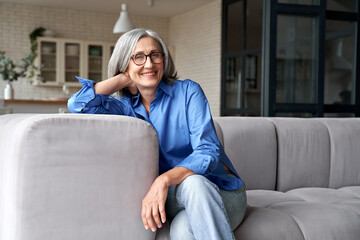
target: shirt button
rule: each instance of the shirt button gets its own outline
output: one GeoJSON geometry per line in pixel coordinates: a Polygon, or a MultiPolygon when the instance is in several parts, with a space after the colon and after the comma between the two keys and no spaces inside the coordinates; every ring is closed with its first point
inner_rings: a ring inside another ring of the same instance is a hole
{"type": "Polygon", "coordinates": [[[82,103],[82,106],[85,106],[85,103],[82,103]]]}

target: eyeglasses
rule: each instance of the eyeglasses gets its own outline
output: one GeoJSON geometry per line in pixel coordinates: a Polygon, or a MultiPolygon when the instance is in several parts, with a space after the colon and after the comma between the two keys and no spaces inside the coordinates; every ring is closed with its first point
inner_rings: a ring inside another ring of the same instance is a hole
{"type": "Polygon", "coordinates": [[[141,53],[131,56],[131,58],[136,65],[139,66],[143,65],[146,63],[147,59],[147,57],[151,57],[150,58],[152,62],[152,63],[157,64],[162,63],[164,59],[165,54],[164,54],[160,52],[152,52],[152,53],[147,55],[142,53],[141,53]]]}

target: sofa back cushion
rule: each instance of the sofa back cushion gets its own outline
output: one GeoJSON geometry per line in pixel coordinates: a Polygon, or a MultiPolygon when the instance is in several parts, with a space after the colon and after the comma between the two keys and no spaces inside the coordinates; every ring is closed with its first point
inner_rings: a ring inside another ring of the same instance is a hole
{"type": "Polygon", "coordinates": [[[340,188],[339,187],[355,185],[359,186],[360,184],[360,118],[352,118],[350,119],[319,119],[328,129],[331,147],[330,172],[329,187],[332,188],[340,188]]]}
{"type": "Polygon", "coordinates": [[[270,121],[264,118],[234,117],[219,117],[214,118],[214,122],[220,142],[221,142],[227,155],[230,159],[238,173],[245,182],[247,189],[262,189],[275,190],[276,179],[277,157],[276,153],[277,149],[276,136],[274,124],[270,121]]]}
{"type": "Polygon", "coordinates": [[[330,157],[330,140],[328,131],[326,126],[320,122],[313,119],[281,118],[274,118],[270,119],[276,126],[278,145],[278,165],[277,186],[277,190],[281,191],[285,191],[296,188],[303,187],[328,187],[329,183],[330,157]]]}

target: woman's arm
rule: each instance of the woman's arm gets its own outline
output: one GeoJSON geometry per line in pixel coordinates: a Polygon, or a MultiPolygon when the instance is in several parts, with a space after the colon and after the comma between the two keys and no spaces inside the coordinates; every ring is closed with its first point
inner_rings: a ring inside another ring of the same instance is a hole
{"type": "Polygon", "coordinates": [[[128,115],[132,113],[129,110],[129,103],[124,100],[116,98],[110,97],[108,96],[124,88],[128,88],[133,95],[137,94],[137,89],[130,78],[127,73],[123,73],[115,76],[106,80],[96,83],[91,80],[84,79],[77,77],[81,84],[82,84],[83,88],[73,95],[68,101],[68,107],[70,111],[74,113],[103,114],[113,114],[128,115]]]}
{"type": "Polygon", "coordinates": [[[106,95],[110,95],[124,88],[129,88],[129,90],[134,96],[138,92],[136,87],[131,79],[127,73],[122,73],[103,81],[99,82],[94,85],[95,93],[96,94],[106,95]]]}
{"type": "Polygon", "coordinates": [[[142,202],[142,211],[141,215],[145,229],[150,228],[153,232],[156,231],[156,227],[161,228],[163,223],[165,223],[166,219],[165,204],[169,187],[173,185],[178,185],[189,176],[195,174],[194,172],[186,168],[182,167],[176,167],[158,176],[152,185],[149,191],[145,197],[142,202]]]}

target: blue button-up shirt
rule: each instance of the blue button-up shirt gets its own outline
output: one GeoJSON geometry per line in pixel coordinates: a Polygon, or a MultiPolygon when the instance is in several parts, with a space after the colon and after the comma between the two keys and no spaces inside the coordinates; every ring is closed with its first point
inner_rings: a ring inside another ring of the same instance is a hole
{"type": "Polygon", "coordinates": [[[95,82],[86,79],[78,78],[83,87],[82,89],[71,97],[68,102],[68,107],[71,112],[76,113],[115,114],[131,116],[145,120],[153,126],[157,132],[160,147],[159,152],[159,168],[160,174],[169,170],[175,167],[181,166],[191,170],[197,174],[203,175],[218,186],[220,188],[228,190],[234,190],[240,187],[243,183],[224,151],[217,137],[210,111],[208,102],[200,86],[196,83],[188,79],[183,81],[178,80],[172,85],[167,84],[164,80],[161,81],[157,90],[155,99],[151,102],[150,107],[149,116],[140,100],[140,94],[133,96],[124,96],[120,98],[114,98],[107,95],[101,95],[95,94],[94,87],[95,82]],[[237,177],[228,176],[225,170],[223,164],[227,166],[237,177]]]}

